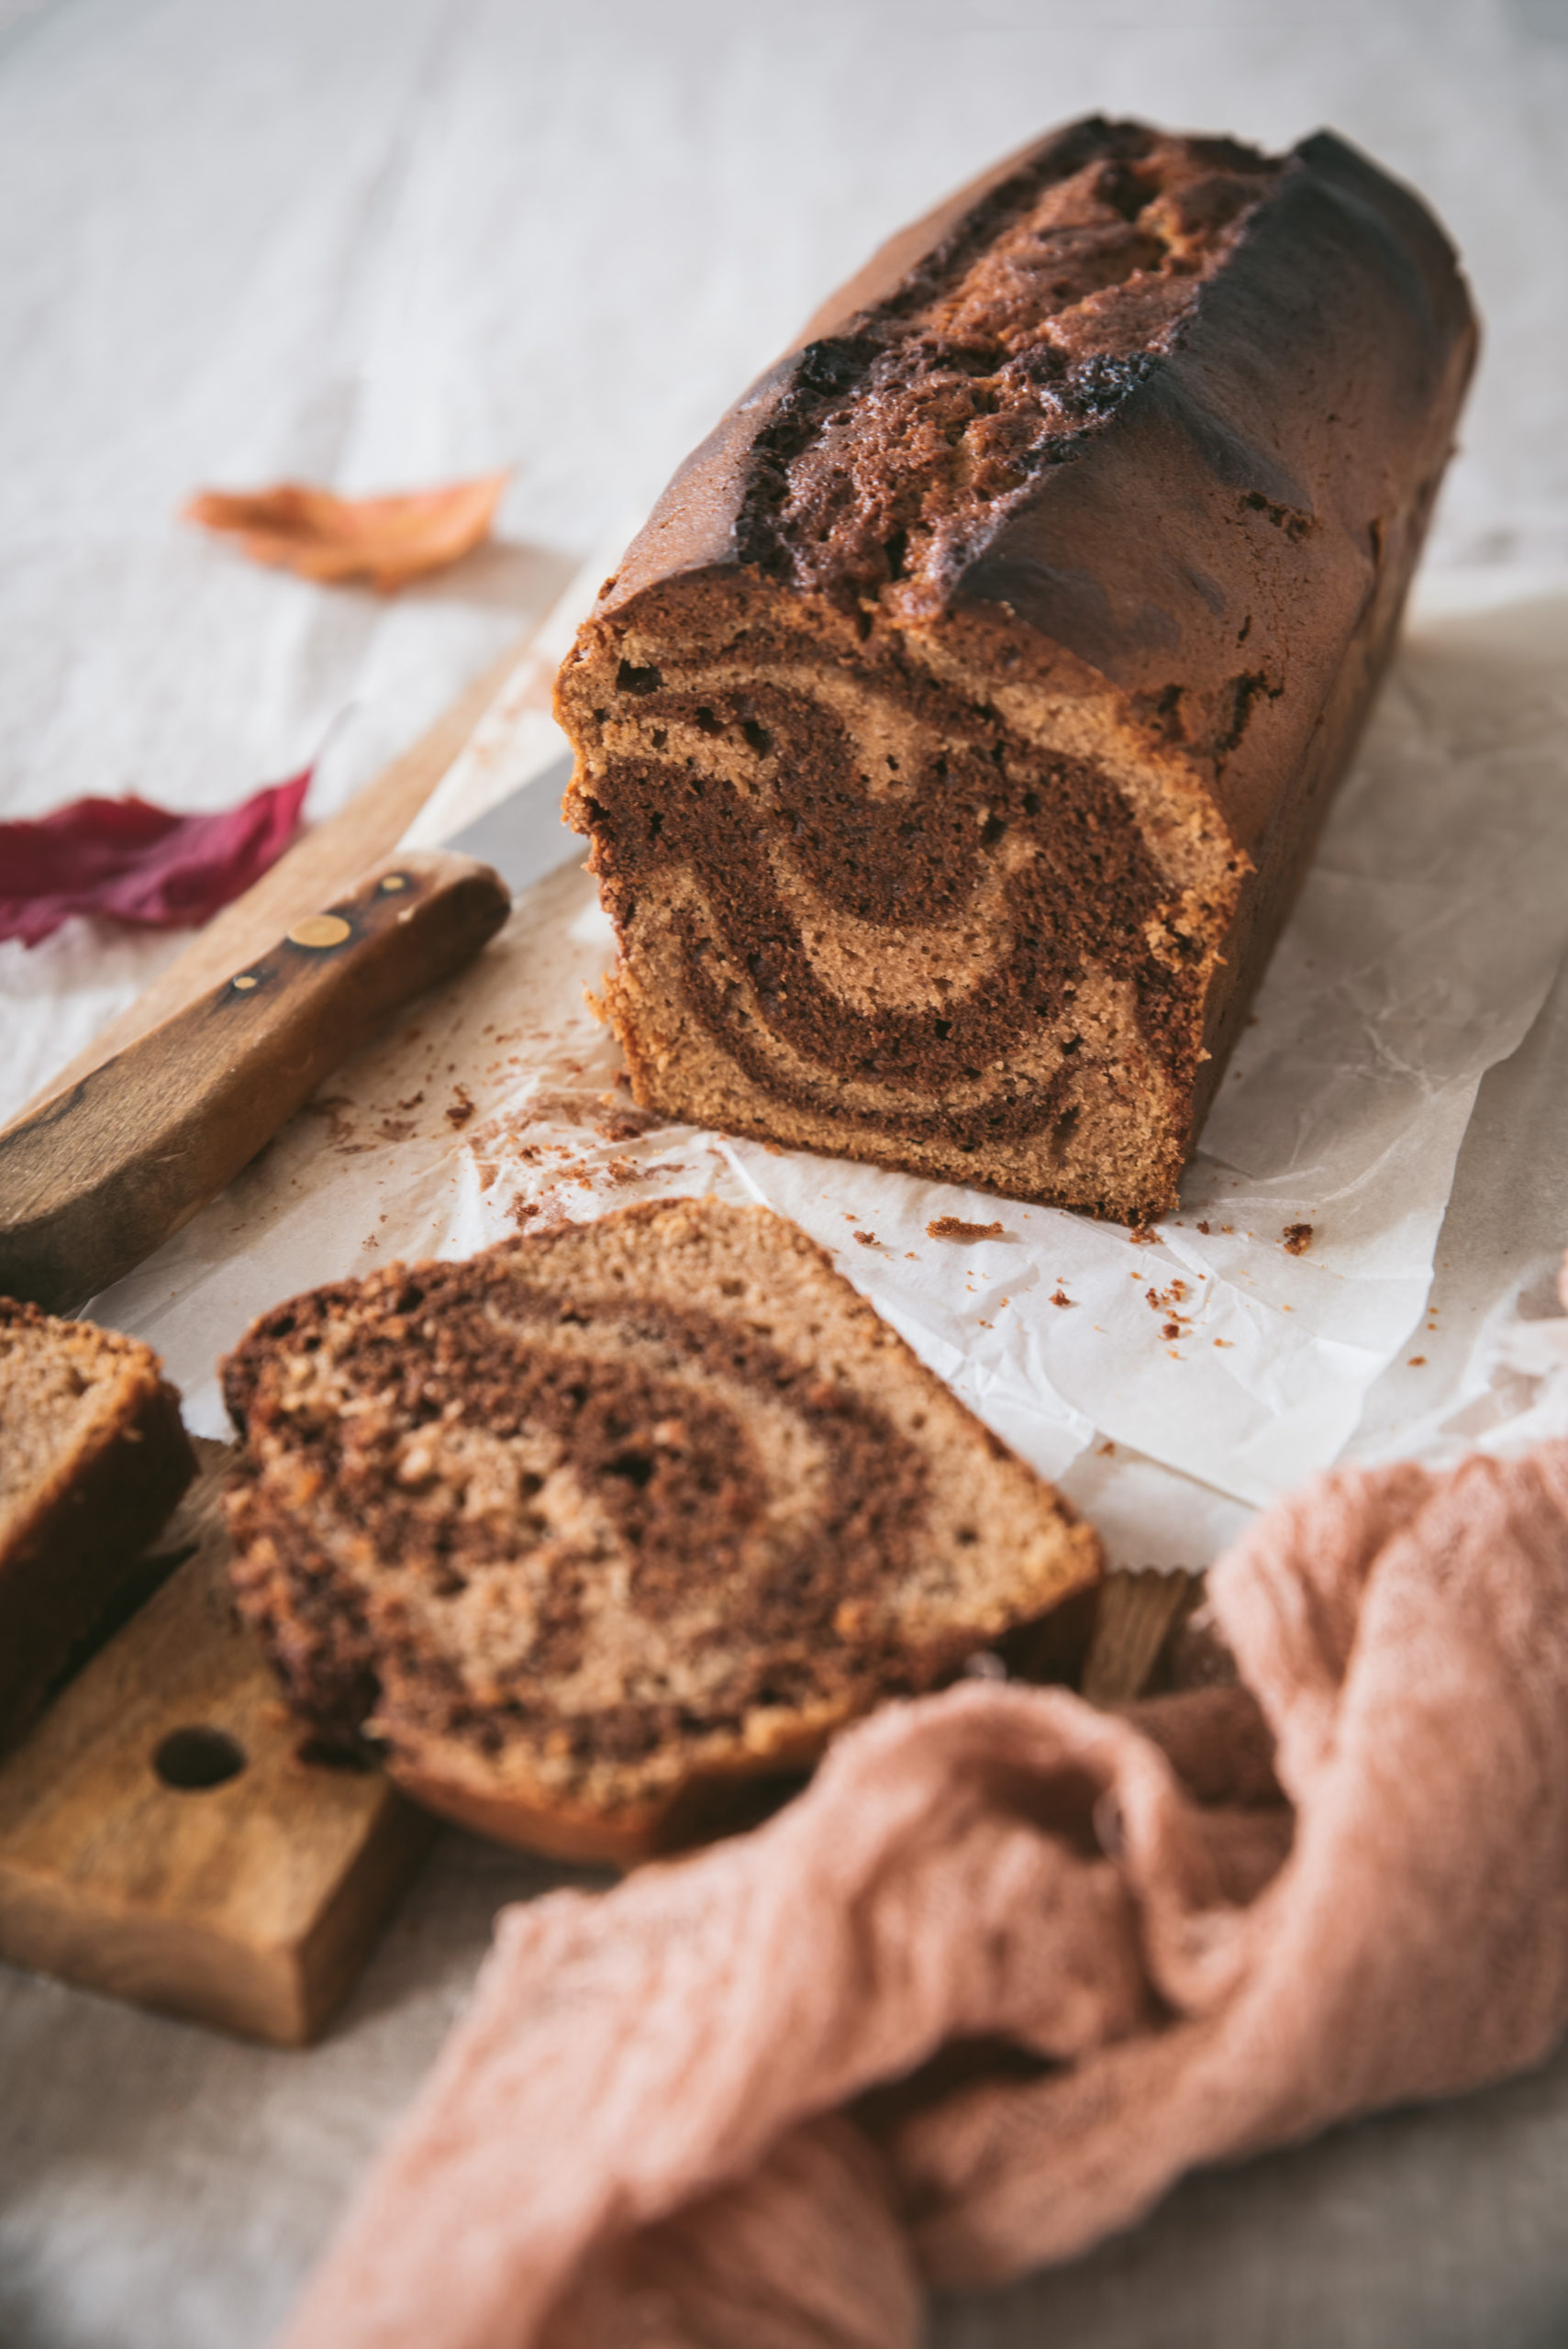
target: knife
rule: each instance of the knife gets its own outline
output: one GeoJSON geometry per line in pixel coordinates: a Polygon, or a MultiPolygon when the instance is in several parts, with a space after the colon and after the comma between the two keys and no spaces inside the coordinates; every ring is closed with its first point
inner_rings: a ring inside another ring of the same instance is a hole
{"type": "Polygon", "coordinates": [[[503,926],[511,896],[584,851],[558,813],[573,762],[558,728],[532,701],[559,639],[569,639],[602,565],[584,566],[395,852],[329,906],[301,913],[275,945],[0,1133],[0,1294],[69,1313],[132,1270],[218,1194],[334,1069],[414,996],[460,970],[503,926]]]}

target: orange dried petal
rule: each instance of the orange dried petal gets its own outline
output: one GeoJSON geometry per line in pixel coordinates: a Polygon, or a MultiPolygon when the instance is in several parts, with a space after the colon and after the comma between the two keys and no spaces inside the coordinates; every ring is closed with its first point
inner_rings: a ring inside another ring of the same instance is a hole
{"type": "Polygon", "coordinates": [[[510,474],[506,471],[424,491],[366,498],[347,498],[313,485],[287,482],[255,493],[200,492],[184,507],[183,518],[232,540],[248,557],[328,584],[362,579],[384,594],[459,560],[486,537],[510,474]]]}

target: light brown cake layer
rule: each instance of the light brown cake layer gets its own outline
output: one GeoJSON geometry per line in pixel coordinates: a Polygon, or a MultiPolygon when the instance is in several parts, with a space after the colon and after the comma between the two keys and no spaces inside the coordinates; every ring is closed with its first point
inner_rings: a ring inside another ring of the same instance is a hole
{"type": "Polygon", "coordinates": [[[586,832],[621,952],[603,995],[643,1103],[671,1115],[1138,1221],[1172,1205],[1178,1174],[1357,735],[1393,635],[1473,356],[1474,329],[1450,250],[1417,201],[1335,139],[1320,136],[1286,158],[1096,120],[1070,126],[962,195],[856,280],[678,474],[562,666],[558,709],[578,751],[568,818],[586,832]]]}
{"type": "Polygon", "coordinates": [[[247,1445],[230,1502],[239,1598],[299,1706],[327,1730],[373,1735],[402,1783],[435,1807],[514,1841],[581,1856],[631,1857],[702,1830],[746,1779],[806,1765],[834,1729],[887,1696],[928,1687],[1096,1578],[1098,1545],[1055,1495],[962,1408],[797,1230],[763,1211],[676,1200],[528,1237],[464,1264],[398,1267],[297,1300],[259,1322],[227,1366],[227,1394],[247,1445]]]}

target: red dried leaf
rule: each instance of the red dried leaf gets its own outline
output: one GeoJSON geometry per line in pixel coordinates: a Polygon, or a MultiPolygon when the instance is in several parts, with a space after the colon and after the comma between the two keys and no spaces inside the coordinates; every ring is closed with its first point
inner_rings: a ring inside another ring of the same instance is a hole
{"type": "Polygon", "coordinates": [[[242,551],[259,562],[283,566],[323,584],[363,579],[384,593],[457,561],[485,538],[510,473],[505,471],[422,492],[361,499],[345,498],[320,488],[291,483],[253,494],[198,493],[184,508],[184,518],[233,539],[242,551]]]}
{"type": "Polygon", "coordinates": [[[0,940],[20,938],[29,948],[49,936],[72,913],[99,914],[161,930],[198,926],[248,887],[277,860],[295,831],[311,773],[308,768],[286,782],[261,790],[238,807],[214,815],[180,815],[137,798],[83,798],[40,819],[0,823],[0,940]]]}

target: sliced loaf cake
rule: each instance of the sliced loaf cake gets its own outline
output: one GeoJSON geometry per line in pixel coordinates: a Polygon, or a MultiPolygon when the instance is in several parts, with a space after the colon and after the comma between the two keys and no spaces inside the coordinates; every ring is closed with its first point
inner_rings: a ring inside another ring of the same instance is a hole
{"type": "Polygon", "coordinates": [[[683,466],[610,580],[559,676],[559,714],[577,752],[566,818],[593,841],[592,863],[620,949],[603,992],[639,1103],[678,1119],[1134,1222],[1166,1212],[1387,660],[1475,350],[1475,323],[1447,239],[1414,195],[1328,133],[1276,159],[1230,141],[1091,117],[1017,153],[886,246],[813,320],[683,466]]]}
{"type": "Polygon", "coordinates": [[[505,1243],[467,1263],[395,1266],[297,1298],[258,1321],[226,1365],[227,1399],[247,1442],[229,1499],[239,1598],[298,1707],[327,1731],[376,1739],[400,1784],[433,1808],[508,1841],[572,1857],[629,1861],[692,1839],[736,1817],[758,1778],[808,1765],[835,1729],[889,1696],[926,1688],[1098,1577],[1098,1543],[1062,1500],[955,1400],[798,1229],[763,1210],[688,1199],[637,1206],[505,1243]]]}

